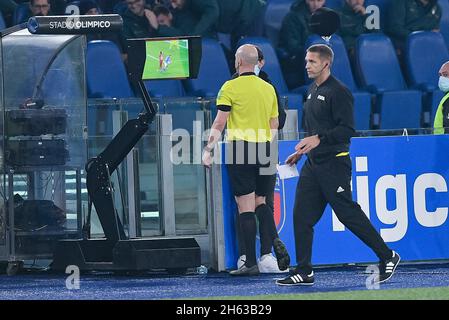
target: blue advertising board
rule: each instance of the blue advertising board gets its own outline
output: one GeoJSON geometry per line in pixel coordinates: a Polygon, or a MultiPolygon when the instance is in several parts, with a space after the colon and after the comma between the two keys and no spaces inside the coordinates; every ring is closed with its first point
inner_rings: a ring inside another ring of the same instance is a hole
{"type": "MultiPolygon", "coordinates": [[[[412,261],[443,259],[449,259],[449,223],[448,219],[449,201],[448,187],[449,175],[449,135],[433,136],[387,137],[353,138],[350,151],[353,168],[352,177],[353,199],[358,202],[377,230],[390,247],[400,253],[403,260],[412,261]]],[[[314,265],[350,263],[376,262],[377,258],[371,250],[341,224],[328,205],[323,216],[315,228],[313,251],[313,261],[314,265]]],[[[277,180],[275,195],[275,219],[281,239],[285,242],[292,258],[292,265],[296,264],[293,228],[293,208],[298,178],[277,180]]],[[[234,227],[236,211],[228,185],[223,185],[223,201],[227,203],[223,213],[225,217],[225,264],[228,269],[234,268],[238,257],[234,227]]],[[[280,141],[279,146],[279,157],[282,163],[292,152],[298,141],[280,141]]],[[[298,163],[299,172],[305,159],[298,163]]],[[[225,169],[222,181],[227,181],[225,169]]]]}

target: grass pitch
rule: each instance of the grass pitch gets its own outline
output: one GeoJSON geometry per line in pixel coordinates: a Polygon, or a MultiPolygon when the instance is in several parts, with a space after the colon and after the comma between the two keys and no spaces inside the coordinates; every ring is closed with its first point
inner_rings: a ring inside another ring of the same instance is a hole
{"type": "Polygon", "coordinates": [[[163,40],[159,41],[148,41],[146,44],[146,60],[143,75],[143,79],[149,80],[150,79],[160,79],[181,78],[185,78],[189,77],[189,61],[188,40],[163,40]],[[166,63],[167,59],[170,55],[170,62],[166,63]],[[160,58],[164,61],[161,63],[160,58]]]}
{"type": "Polygon", "coordinates": [[[435,287],[433,288],[415,288],[386,290],[369,290],[334,292],[287,294],[248,296],[217,297],[217,299],[224,300],[244,300],[248,299],[255,300],[449,300],[449,287],[435,287]]]}

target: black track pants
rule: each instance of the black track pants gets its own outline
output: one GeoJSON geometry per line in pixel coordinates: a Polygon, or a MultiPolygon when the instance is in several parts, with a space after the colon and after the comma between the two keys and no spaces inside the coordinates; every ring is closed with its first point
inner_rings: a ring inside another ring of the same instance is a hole
{"type": "Polygon", "coordinates": [[[369,247],[373,250],[380,260],[385,260],[391,258],[392,253],[357,203],[352,200],[352,194],[350,185],[351,173],[351,161],[349,156],[337,157],[320,164],[313,163],[308,159],[302,169],[296,192],[293,218],[296,252],[297,272],[309,274],[312,270],[311,260],[312,256],[312,244],[315,224],[319,221],[327,204],[329,203],[340,221],[369,247]]]}

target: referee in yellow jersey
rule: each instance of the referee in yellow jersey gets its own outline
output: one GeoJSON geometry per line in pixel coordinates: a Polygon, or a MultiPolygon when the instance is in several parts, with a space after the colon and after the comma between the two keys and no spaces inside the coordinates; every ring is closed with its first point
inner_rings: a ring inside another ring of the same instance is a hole
{"type": "Polygon", "coordinates": [[[272,177],[277,159],[277,152],[270,150],[270,144],[278,127],[278,110],[276,93],[273,86],[256,76],[254,70],[258,62],[258,53],[256,47],[247,44],[238,48],[235,57],[235,66],[239,77],[226,82],[222,87],[217,98],[217,106],[218,112],[211,129],[211,133],[204,149],[202,160],[205,167],[210,167],[212,160],[212,152],[215,145],[219,140],[226,125],[227,155],[227,167],[231,185],[238,207],[240,218],[240,226],[244,235],[246,258],[245,264],[238,269],[229,273],[235,276],[246,276],[259,274],[256,258],[256,223],[255,210],[260,206],[266,206],[265,197],[270,191],[272,177]]]}

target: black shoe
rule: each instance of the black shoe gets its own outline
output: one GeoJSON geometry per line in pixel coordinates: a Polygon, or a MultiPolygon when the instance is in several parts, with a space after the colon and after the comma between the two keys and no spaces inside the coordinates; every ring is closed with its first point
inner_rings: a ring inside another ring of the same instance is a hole
{"type": "Polygon", "coordinates": [[[273,241],[273,245],[274,251],[276,256],[279,269],[282,271],[286,270],[290,265],[290,257],[287,250],[285,245],[279,238],[275,238],[273,241]]]}
{"type": "Polygon", "coordinates": [[[394,251],[393,252],[393,256],[391,259],[384,261],[381,262],[379,266],[379,271],[380,271],[378,284],[384,282],[388,280],[393,276],[394,272],[400,261],[400,255],[394,251]]]}
{"type": "Polygon", "coordinates": [[[313,271],[308,275],[302,274],[296,273],[298,274],[291,275],[283,279],[277,280],[276,283],[277,284],[281,286],[310,286],[314,284],[314,276],[313,271]]]}
{"type": "Polygon", "coordinates": [[[246,265],[244,265],[240,268],[236,270],[230,271],[229,274],[233,276],[250,276],[259,275],[259,272],[258,265],[256,264],[248,268],[246,265]]]}

